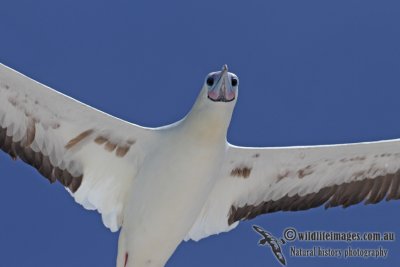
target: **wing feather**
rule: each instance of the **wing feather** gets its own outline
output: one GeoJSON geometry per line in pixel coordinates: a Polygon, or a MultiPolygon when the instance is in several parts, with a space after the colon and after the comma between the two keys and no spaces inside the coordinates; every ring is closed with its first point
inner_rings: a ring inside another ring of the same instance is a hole
{"type": "Polygon", "coordinates": [[[52,183],[58,181],[66,187],[77,202],[89,209],[96,209],[102,214],[103,222],[113,231],[118,230],[122,222],[122,213],[126,194],[135,176],[139,165],[145,153],[144,147],[154,141],[153,129],[138,126],[118,119],[81,103],[71,98],[61,94],[5,66],[0,64],[0,149],[7,153],[14,159],[19,158],[36,169],[52,183]]]}
{"type": "Polygon", "coordinates": [[[374,204],[385,200],[400,199],[400,140],[384,141],[354,144],[302,147],[272,148],[250,148],[230,146],[228,150],[221,174],[204,208],[186,238],[198,240],[207,236],[232,229],[242,220],[248,220],[262,214],[280,211],[292,211],[305,210],[323,205],[327,208],[340,206],[347,207],[363,202],[367,204],[374,204]]]}

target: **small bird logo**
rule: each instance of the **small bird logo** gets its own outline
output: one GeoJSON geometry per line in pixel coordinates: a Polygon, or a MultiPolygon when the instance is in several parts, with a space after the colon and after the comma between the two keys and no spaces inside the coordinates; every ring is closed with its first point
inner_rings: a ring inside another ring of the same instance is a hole
{"type": "Polygon", "coordinates": [[[279,240],[279,239],[275,237],[270,233],[266,231],[260,227],[255,225],[252,225],[253,229],[263,237],[258,243],[261,247],[267,244],[270,246],[271,250],[275,256],[278,261],[283,265],[286,266],[286,260],[283,254],[281,247],[282,244],[283,246],[286,242],[282,239],[279,240]]]}

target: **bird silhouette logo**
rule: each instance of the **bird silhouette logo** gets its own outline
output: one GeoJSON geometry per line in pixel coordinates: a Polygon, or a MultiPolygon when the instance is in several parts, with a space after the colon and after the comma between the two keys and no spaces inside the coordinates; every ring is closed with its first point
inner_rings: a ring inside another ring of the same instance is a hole
{"type": "Polygon", "coordinates": [[[263,246],[267,244],[270,246],[272,252],[275,256],[278,261],[283,265],[286,266],[286,260],[283,254],[281,247],[282,244],[283,246],[286,242],[283,239],[279,239],[275,237],[270,233],[259,226],[253,225],[253,229],[263,237],[263,238],[259,240],[258,245],[263,246]]]}

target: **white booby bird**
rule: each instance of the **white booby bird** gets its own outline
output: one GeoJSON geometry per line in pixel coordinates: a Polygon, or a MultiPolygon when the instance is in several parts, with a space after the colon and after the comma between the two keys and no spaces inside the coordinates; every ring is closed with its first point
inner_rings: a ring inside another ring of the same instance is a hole
{"type": "Polygon", "coordinates": [[[240,221],[251,219],[261,214],[279,211],[293,211],[309,209],[325,204],[326,208],[340,206],[347,207],[361,202],[372,203],[400,198],[400,140],[394,140],[354,144],[274,148],[240,147],[229,144],[225,139],[238,94],[239,78],[224,65],[221,71],[208,74],[197,99],[189,114],[179,122],[159,128],[146,128],[117,119],[59,93],[5,66],[0,64],[0,148],[14,159],[18,158],[31,165],[51,182],[60,181],[76,200],[87,209],[97,210],[101,213],[104,224],[112,231],[121,229],[118,247],[117,267],[163,267],[182,240],[196,240],[235,228],[240,221]]]}

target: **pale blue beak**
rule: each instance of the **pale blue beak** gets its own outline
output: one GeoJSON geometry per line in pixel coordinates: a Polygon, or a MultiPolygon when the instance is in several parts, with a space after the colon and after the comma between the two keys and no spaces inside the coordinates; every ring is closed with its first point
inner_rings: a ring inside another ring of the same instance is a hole
{"type": "Polygon", "coordinates": [[[216,74],[215,80],[216,80],[208,92],[208,98],[213,101],[216,102],[229,102],[234,100],[235,98],[235,92],[231,84],[228,73],[228,68],[226,64],[224,64],[220,72],[216,74]]]}

